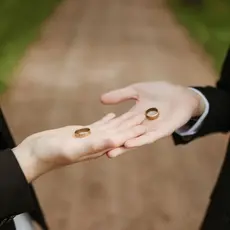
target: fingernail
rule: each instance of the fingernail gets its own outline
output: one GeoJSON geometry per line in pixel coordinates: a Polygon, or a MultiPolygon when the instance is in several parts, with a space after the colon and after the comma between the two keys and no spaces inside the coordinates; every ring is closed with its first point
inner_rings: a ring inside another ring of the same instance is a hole
{"type": "Polygon", "coordinates": [[[110,113],[109,116],[111,117],[115,117],[117,115],[114,113],[110,113]]]}
{"type": "Polygon", "coordinates": [[[113,153],[115,154],[111,154],[110,156],[111,160],[113,158],[119,157],[118,156],[122,154],[118,153],[113,153]]]}
{"type": "Polygon", "coordinates": [[[114,158],[114,156],[108,153],[106,153],[107,157],[110,159],[114,158]]]}
{"type": "Polygon", "coordinates": [[[108,119],[112,119],[117,116],[116,115],[115,113],[107,113],[109,114],[105,115],[105,118],[108,119]]]}

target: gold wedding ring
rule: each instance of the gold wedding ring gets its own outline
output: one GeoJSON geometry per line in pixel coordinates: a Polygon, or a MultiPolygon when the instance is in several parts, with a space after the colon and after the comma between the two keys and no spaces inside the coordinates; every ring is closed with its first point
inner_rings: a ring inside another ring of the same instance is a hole
{"type": "Polygon", "coordinates": [[[148,120],[154,120],[158,118],[159,116],[159,112],[157,108],[148,108],[150,109],[146,110],[145,115],[148,120]]]}
{"type": "Polygon", "coordinates": [[[82,128],[77,130],[76,130],[74,134],[76,136],[74,137],[81,138],[82,138],[90,135],[91,133],[90,129],[88,128],[82,128]]]}

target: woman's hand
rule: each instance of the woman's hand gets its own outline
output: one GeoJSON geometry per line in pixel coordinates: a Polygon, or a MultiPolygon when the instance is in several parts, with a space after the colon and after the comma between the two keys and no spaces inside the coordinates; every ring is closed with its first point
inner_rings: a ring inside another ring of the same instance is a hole
{"type": "Polygon", "coordinates": [[[107,152],[122,145],[129,140],[144,134],[146,129],[143,125],[139,125],[146,119],[144,115],[138,115],[132,112],[129,112],[117,118],[116,119],[114,114],[109,114],[100,120],[86,127],[90,128],[91,132],[89,136],[82,138],[76,138],[73,133],[78,129],[83,128],[83,126],[71,126],[42,132],[34,134],[25,139],[20,145],[13,149],[15,155],[29,183],[45,173],[53,169],[67,165],[83,161],[97,158],[103,155],[107,152]]]}

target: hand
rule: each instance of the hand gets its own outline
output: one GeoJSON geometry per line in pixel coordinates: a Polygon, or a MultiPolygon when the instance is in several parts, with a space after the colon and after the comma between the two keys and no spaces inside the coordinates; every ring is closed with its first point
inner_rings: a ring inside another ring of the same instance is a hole
{"type": "Polygon", "coordinates": [[[101,96],[102,103],[107,104],[116,104],[128,100],[135,100],[135,105],[129,110],[139,114],[145,114],[145,112],[148,108],[155,107],[158,109],[160,114],[158,119],[151,121],[145,120],[143,124],[147,127],[147,132],[143,135],[127,141],[124,146],[110,151],[106,154],[110,157],[114,157],[123,153],[129,149],[152,143],[153,142],[161,138],[171,135],[176,130],[184,125],[194,116],[198,116],[203,113],[204,106],[199,95],[190,89],[177,85],[165,82],[147,82],[143,83],[134,84],[124,88],[112,91],[101,96]]]}
{"type": "Polygon", "coordinates": [[[13,150],[14,153],[29,183],[41,175],[53,169],[78,162],[97,158],[114,148],[121,146],[128,140],[142,135],[145,131],[145,127],[138,124],[141,124],[145,118],[143,115],[139,115],[129,112],[117,118],[116,119],[114,114],[109,114],[102,119],[88,126],[92,132],[89,136],[82,138],[78,138],[74,137],[74,131],[83,127],[81,126],[70,126],[62,128],[46,131],[31,135],[13,150]]]}

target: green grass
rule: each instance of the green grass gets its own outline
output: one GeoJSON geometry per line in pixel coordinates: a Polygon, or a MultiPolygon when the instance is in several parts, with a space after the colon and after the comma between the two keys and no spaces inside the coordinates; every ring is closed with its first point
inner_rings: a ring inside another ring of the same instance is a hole
{"type": "Polygon", "coordinates": [[[40,26],[45,19],[51,14],[55,7],[61,0],[0,0],[0,93],[4,90],[9,79],[12,73],[18,62],[23,55],[27,47],[39,34],[39,30],[40,26]]]}
{"type": "Polygon", "coordinates": [[[190,34],[197,42],[201,43],[208,54],[210,54],[214,61],[214,64],[218,71],[220,70],[223,62],[224,57],[228,48],[230,44],[230,0],[204,0],[203,6],[198,7],[186,6],[181,4],[182,0],[169,0],[169,3],[175,14],[180,23],[184,25],[188,30],[190,34]]]}

